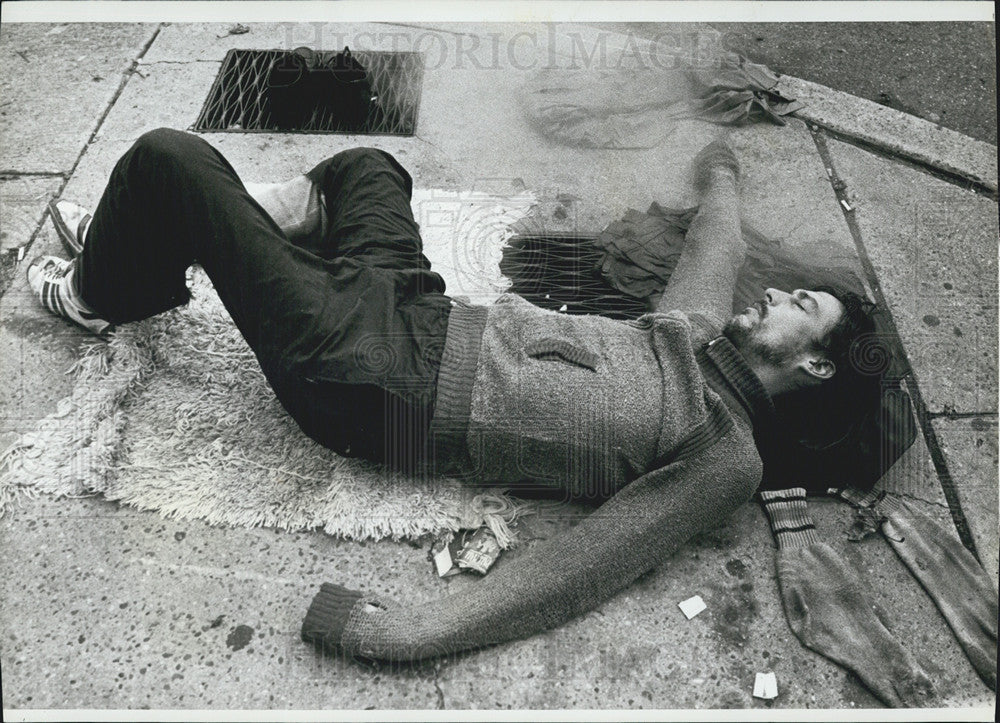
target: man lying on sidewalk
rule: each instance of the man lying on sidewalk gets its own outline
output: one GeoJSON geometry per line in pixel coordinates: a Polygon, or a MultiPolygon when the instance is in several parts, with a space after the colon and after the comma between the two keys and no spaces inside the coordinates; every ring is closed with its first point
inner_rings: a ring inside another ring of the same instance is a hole
{"type": "Polygon", "coordinates": [[[301,636],[326,650],[383,659],[417,659],[529,636],[594,608],[662,561],[698,531],[716,526],[753,495],[763,472],[754,437],[780,434],[771,398],[822,384],[845,384],[853,375],[847,353],[854,338],[873,329],[867,304],[859,297],[830,289],[767,291],[765,299],[732,317],[733,287],[746,250],[740,233],[737,160],[723,142],[708,145],[695,160],[695,180],[702,199],[680,260],[656,311],[633,322],[551,313],[509,294],[487,308],[449,300],[442,278],[430,269],[410,207],[411,178],[391,155],[376,149],[341,152],[287,185],[258,191],[264,206],[252,197],[221,153],[196,136],[162,128],[142,136],[118,162],[93,216],[63,201],[53,213],[75,258],[37,258],[27,269],[29,284],[45,307],[98,333],[186,303],[185,269],[197,262],[204,268],[283,406],[309,437],[341,454],[362,456],[414,474],[451,474],[479,484],[555,486],[570,496],[604,501],[588,518],[562,536],[539,544],[463,592],[425,603],[401,605],[336,585],[324,584],[308,610],[301,636]]]}

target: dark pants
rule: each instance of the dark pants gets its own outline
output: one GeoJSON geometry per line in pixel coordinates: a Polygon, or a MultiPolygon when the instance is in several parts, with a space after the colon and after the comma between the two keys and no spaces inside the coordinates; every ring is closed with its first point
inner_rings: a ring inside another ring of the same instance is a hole
{"type": "Polygon", "coordinates": [[[143,135],[118,161],[94,216],[79,264],[78,278],[82,298],[107,320],[117,324],[143,319],[187,302],[185,271],[193,262],[202,265],[284,407],[309,437],[338,452],[382,462],[408,471],[424,454],[450,305],[442,278],[430,270],[409,204],[412,179],[393,157],[381,150],[360,148],[342,152],[316,166],[308,175],[322,189],[328,220],[325,238],[293,244],[250,195],[226,159],[199,136],[161,128],[143,135]]]}

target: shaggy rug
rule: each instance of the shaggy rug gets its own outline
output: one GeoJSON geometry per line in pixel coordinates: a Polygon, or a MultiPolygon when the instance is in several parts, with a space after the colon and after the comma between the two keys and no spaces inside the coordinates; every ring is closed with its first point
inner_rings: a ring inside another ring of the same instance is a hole
{"type": "Polygon", "coordinates": [[[489,524],[505,547],[513,540],[507,523],[528,509],[499,490],[485,493],[448,478],[418,480],[388,472],[378,465],[339,456],[306,438],[276,400],[253,354],[230,319],[205,274],[197,267],[189,274],[193,300],[184,307],[117,330],[109,340],[88,344],[72,371],[75,378],[73,393],[30,432],[22,435],[0,458],[0,513],[20,494],[46,493],[64,497],[94,494],[171,517],[235,526],[269,526],[296,530],[315,529],[350,539],[412,538],[430,532],[489,524]]]}

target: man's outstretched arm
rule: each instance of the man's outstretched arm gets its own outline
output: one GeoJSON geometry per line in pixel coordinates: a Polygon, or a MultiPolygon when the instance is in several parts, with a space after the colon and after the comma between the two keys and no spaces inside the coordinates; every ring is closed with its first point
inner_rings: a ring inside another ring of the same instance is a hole
{"type": "Polygon", "coordinates": [[[738,272],[745,259],[746,245],[742,237],[737,183],[738,165],[728,145],[718,141],[706,147],[695,159],[695,184],[702,196],[698,212],[687,233],[685,243],[676,267],[657,305],[657,311],[665,313],[673,310],[702,314],[721,327],[732,315],[733,296],[738,272]]]}
{"type": "MultiPolygon", "coordinates": [[[[314,598],[302,628],[302,637],[331,653],[392,660],[411,660],[438,656],[525,637],[561,624],[596,607],[644,573],[662,562],[694,534],[719,524],[752,495],[760,477],[760,464],[748,429],[742,422],[730,422],[712,444],[688,445],[692,453],[633,481],[577,526],[555,538],[542,542],[523,556],[502,565],[467,590],[425,603],[403,605],[327,583],[314,598]]],[[[703,438],[709,430],[697,429],[703,438]]]]}

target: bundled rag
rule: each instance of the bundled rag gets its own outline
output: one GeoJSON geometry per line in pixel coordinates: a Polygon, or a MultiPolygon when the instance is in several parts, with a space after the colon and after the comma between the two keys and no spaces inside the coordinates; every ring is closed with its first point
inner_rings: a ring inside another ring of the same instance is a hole
{"type": "Polygon", "coordinates": [[[693,118],[724,125],[743,125],[755,122],[768,122],[784,126],[784,117],[803,107],[800,102],[783,97],[776,89],[778,78],[765,66],[753,63],[735,53],[727,52],[718,57],[710,68],[700,67],[693,62],[681,63],[675,68],[637,67],[606,69],[543,68],[530,80],[523,96],[524,112],[540,134],[566,145],[596,148],[629,149],[654,147],[672,134],[680,121],[693,118]]]}

